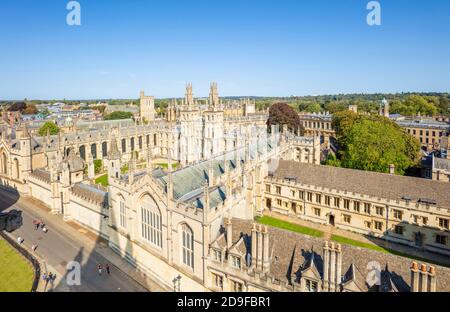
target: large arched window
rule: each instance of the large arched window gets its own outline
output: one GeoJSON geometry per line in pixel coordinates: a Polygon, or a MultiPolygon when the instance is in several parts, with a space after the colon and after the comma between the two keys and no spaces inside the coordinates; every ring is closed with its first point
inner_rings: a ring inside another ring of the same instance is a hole
{"type": "Polygon", "coordinates": [[[126,229],[127,227],[126,209],[125,202],[124,198],[121,195],[119,198],[119,214],[120,218],[119,223],[121,228],[126,229]]]}
{"type": "Polygon", "coordinates": [[[84,160],[86,160],[86,147],[83,145],[79,147],[79,153],[80,157],[84,160]]]}
{"type": "Polygon", "coordinates": [[[91,154],[94,160],[97,159],[97,146],[95,143],[91,145],[91,154]]]}
{"type": "Polygon", "coordinates": [[[152,244],[157,247],[162,248],[162,218],[161,213],[154,200],[148,195],[143,197],[141,205],[141,234],[144,239],[152,244]]]}
{"type": "Polygon", "coordinates": [[[3,153],[2,156],[2,172],[3,174],[7,174],[8,172],[8,164],[7,157],[6,153],[3,153]]]}
{"type": "Polygon", "coordinates": [[[193,232],[190,227],[186,224],[182,224],[182,254],[183,264],[192,268],[193,270],[194,266],[194,237],[193,232]]]}
{"type": "Polygon", "coordinates": [[[107,142],[103,142],[102,145],[102,155],[103,157],[107,157],[108,155],[108,153],[107,142]]]}
{"type": "Polygon", "coordinates": [[[14,177],[15,179],[19,179],[20,177],[19,162],[17,158],[15,158],[13,162],[14,177]]]}

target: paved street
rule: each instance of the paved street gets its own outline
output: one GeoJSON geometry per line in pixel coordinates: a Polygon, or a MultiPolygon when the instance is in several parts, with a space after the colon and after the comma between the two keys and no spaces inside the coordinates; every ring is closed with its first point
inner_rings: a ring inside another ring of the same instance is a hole
{"type": "MultiPolygon", "coordinates": [[[[14,209],[23,211],[23,226],[12,234],[16,239],[19,235],[25,240],[24,245],[30,249],[33,244],[37,244],[36,256],[41,259],[42,271],[52,272],[57,274],[57,280],[52,284],[47,285],[46,291],[109,292],[114,292],[121,291],[125,292],[136,291],[147,291],[143,286],[115,267],[95,250],[99,247],[107,248],[105,244],[99,240],[89,246],[64,231],[58,226],[52,222],[51,218],[43,218],[49,230],[47,234],[40,230],[35,230],[33,224],[33,220],[39,218],[43,214],[24,205],[21,201],[17,201],[17,195],[0,190],[0,211],[7,211],[14,209]],[[81,265],[81,286],[67,286],[65,279],[67,264],[71,261],[78,261],[81,265]],[[96,268],[99,263],[104,264],[109,262],[111,269],[111,274],[107,275],[105,271],[100,277],[96,268]]],[[[43,291],[45,284],[39,288],[43,291]]]]}

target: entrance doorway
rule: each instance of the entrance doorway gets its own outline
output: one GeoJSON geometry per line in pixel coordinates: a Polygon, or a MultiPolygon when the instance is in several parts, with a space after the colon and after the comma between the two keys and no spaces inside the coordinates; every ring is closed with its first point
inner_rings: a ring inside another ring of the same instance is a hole
{"type": "Polygon", "coordinates": [[[335,216],[331,214],[329,216],[329,223],[331,226],[335,226],[335,216]]]}

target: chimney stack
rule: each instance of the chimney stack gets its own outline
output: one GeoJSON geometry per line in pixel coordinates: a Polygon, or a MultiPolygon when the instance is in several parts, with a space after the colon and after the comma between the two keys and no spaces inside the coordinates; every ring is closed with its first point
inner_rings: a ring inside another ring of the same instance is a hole
{"type": "Polygon", "coordinates": [[[228,249],[231,248],[232,244],[232,225],[231,218],[227,218],[225,222],[226,226],[226,231],[227,247],[228,249]]]}
{"type": "Polygon", "coordinates": [[[269,245],[269,235],[267,226],[264,226],[262,234],[263,242],[263,271],[264,273],[268,273],[270,268],[270,264],[269,245]]]}
{"type": "Polygon", "coordinates": [[[411,266],[411,292],[436,292],[436,271],[434,266],[430,266],[428,269],[426,264],[421,264],[419,270],[419,266],[417,262],[413,262],[411,266]]]}

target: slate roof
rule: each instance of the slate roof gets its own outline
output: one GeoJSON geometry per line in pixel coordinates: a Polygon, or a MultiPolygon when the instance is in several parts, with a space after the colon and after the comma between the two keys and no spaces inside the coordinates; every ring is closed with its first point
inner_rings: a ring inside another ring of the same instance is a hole
{"type": "MultiPolygon", "coordinates": [[[[322,251],[324,239],[312,237],[268,226],[269,240],[269,252],[272,256],[270,270],[270,275],[274,276],[276,280],[283,282],[294,282],[297,275],[311,263],[311,256],[314,252],[314,264],[322,276],[323,272],[323,266],[322,251]]],[[[392,288],[391,282],[399,291],[410,291],[410,268],[413,260],[406,258],[376,251],[347,245],[342,245],[342,271],[345,282],[353,278],[358,286],[363,288],[363,292],[371,290],[366,283],[365,278],[368,274],[367,264],[372,261],[376,261],[382,266],[382,282],[381,289],[387,290],[392,288]]],[[[252,226],[254,222],[250,220],[232,219],[233,237],[233,242],[237,242],[242,237],[250,241],[252,226]]],[[[436,287],[437,291],[450,291],[450,268],[432,265],[436,268],[436,287]]],[[[251,252],[251,244],[246,245],[247,253],[251,252]]]]}
{"type": "Polygon", "coordinates": [[[107,206],[108,204],[108,194],[101,186],[95,185],[90,185],[82,183],[77,183],[71,188],[72,192],[76,196],[101,205],[103,206],[107,206]]]}
{"type": "Polygon", "coordinates": [[[274,178],[284,179],[288,177],[292,177],[296,178],[298,183],[344,191],[392,200],[402,200],[403,197],[409,197],[413,201],[418,201],[421,199],[427,199],[434,200],[439,207],[450,209],[450,184],[424,179],[372,172],[325,166],[316,165],[280,160],[277,169],[272,173],[274,178]]]}
{"type": "Polygon", "coordinates": [[[51,179],[50,172],[44,169],[35,169],[30,175],[38,179],[47,183],[50,183],[51,181],[51,179]]]}

